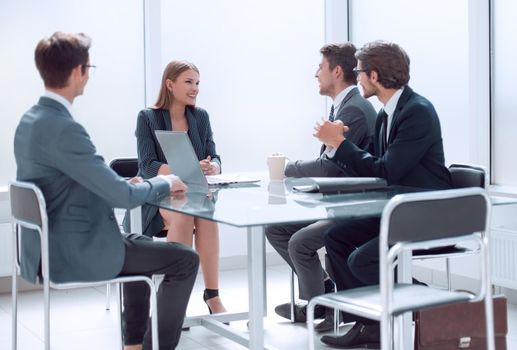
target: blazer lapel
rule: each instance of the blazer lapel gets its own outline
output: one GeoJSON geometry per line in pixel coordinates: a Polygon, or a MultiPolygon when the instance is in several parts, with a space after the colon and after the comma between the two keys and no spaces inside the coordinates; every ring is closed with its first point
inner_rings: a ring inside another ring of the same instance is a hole
{"type": "Polygon", "coordinates": [[[187,120],[189,128],[188,133],[190,139],[196,153],[199,159],[204,159],[204,154],[203,144],[201,141],[199,129],[197,123],[197,121],[191,108],[187,107],[186,110],[187,120]]]}
{"type": "MultiPolygon", "coordinates": [[[[358,89],[359,88],[355,87],[354,88],[350,90],[344,98],[339,107],[337,111],[335,111],[335,116],[339,115],[339,114],[346,104],[351,98],[353,96],[359,93],[358,89]]],[[[321,144],[323,145],[320,148],[320,156],[323,154],[326,149],[326,148],[325,144],[321,144]]]]}
{"type": "Polygon", "coordinates": [[[394,136],[392,136],[396,133],[391,131],[397,130],[396,129],[396,125],[398,124],[399,117],[402,111],[406,104],[413,94],[413,90],[408,86],[405,86],[404,90],[403,91],[395,109],[391,123],[390,129],[390,133],[388,137],[387,143],[388,145],[391,143],[394,136]]]}
{"type": "Polygon", "coordinates": [[[359,94],[359,91],[357,87],[354,87],[354,88],[350,90],[341,103],[338,110],[335,113],[335,115],[338,115],[344,107],[345,105],[354,95],[359,94]]]}

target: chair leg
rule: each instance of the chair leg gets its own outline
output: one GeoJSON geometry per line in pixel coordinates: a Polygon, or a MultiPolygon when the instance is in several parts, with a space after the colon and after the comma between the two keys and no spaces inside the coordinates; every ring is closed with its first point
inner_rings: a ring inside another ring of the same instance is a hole
{"type": "Polygon", "coordinates": [[[295,274],[294,270],[291,269],[290,286],[290,300],[291,318],[291,322],[295,323],[295,313],[294,309],[295,303],[295,274]]]}
{"type": "Polygon", "coordinates": [[[17,268],[15,263],[13,261],[12,283],[12,350],[16,350],[17,348],[17,291],[18,293],[17,286],[17,268]]]}
{"type": "Polygon", "coordinates": [[[314,302],[309,301],[309,303],[307,306],[307,320],[308,336],[309,350],[314,350],[315,348],[314,341],[315,343],[315,339],[314,318],[314,309],[317,304],[314,302]]]}
{"type": "Polygon", "coordinates": [[[116,297],[117,303],[117,318],[119,323],[120,331],[120,341],[121,339],[120,348],[123,349],[124,347],[123,325],[122,316],[123,311],[122,300],[122,292],[123,284],[119,283],[115,283],[117,284],[115,285],[117,298],[116,297]]]}
{"type": "Polygon", "coordinates": [[[392,349],[393,339],[394,339],[393,334],[393,318],[391,315],[386,318],[383,316],[380,321],[381,343],[381,349],[386,350],[390,350],[392,349]]]}
{"type": "MultiPolygon", "coordinates": [[[[325,265],[325,269],[330,277],[334,287],[334,292],[337,293],[337,287],[334,281],[335,281],[335,276],[327,253],[326,252],[324,257],[325,265]]],[[[339,326],[340,322],[339,317],[340,319],[340,312],[338,309],[334,309],[334,334],[337,335],[338,333],[339,326]]]]}
{"type": "Polygon", "coordinates": [[[109,283],[107,284],[106,285],[106,310],[110,311],[110,302],[111,284],[109,283]]]}
{"type": "Polygon", "coordinates": [[[446,257],[445,259],[446,263],[446,276],[447,288],[449,291],[453,291],[452,290],[451,274],[450,267],[450,259],[446,257]]]}
{"type": "Polygon", "coordinates": [[[152,348],[153,350],[157,350],[159,349],[159,345],[158,322],[158,311],[159,313],[157,306],[157,296],[156,287],[154,283],[152,282],[150,286],[151,306],[151,313],[152,339],[152,343],[153,341],[152,348]]]}
{"type": "Polygon", "coordinates": [[[44,286],[44,332],[45,350],[50,350],[50,287],[49,285],[50,283],[46,277],[43,284],[44,286]]]}
{"type": "MultiPolygon", "coordinates": [[[[339,327],[340,321],[340,312],[338,309],[334,309],[334,334],[338,334],[339,327]]],[[[334,287],[334,292],[336,293],[338,292],[337,287],[337,286],[333,281],[334,287]]]]}

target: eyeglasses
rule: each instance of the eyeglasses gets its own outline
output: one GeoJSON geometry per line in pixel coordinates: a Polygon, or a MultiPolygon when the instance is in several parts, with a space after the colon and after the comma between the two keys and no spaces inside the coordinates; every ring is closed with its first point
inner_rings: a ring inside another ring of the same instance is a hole
{"type": "Polygon", "coordinates": [[[358,77],[359,73],[363,72],[367,72],[368,71],[364,69],[360,69],[356,67],[357,68],[353,68],[353,71],[356,77],[358,77]]]}
{"type": "Polygon", "coordinates": [[[96,67],[96,65],[85,64],[84,67],[89,69],[89,74],[92,75],[94,74],[96,67]]]}

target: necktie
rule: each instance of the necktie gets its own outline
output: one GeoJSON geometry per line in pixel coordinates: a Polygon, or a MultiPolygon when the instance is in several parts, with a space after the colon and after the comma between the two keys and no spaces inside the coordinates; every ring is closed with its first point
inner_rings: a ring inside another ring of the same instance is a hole
{"type": "Polygon", "coordinates": [[[332,105],[330,111],[329,117],[329,121],[332,122],[335,120],[334,115],[334,105],[332,105]]]}
{"type": "MultiPolygon", "coordinates": [[[[332,122],[335,120],[334,115],[334,105],[331,105],[331,107],[328,119],[331,123],[332,122]]],[[[327,148],[324,144],[321,147],[320,152],[320,156],[324,154],[326,152],[327,148]]]]}
{"type": "Polygon", "coordinates": [[[380,137],[381,145],[381,154],[384,154],[387,148],[387,129],[388,117],[387,113],[383,110],[381,113],[382,120],[382,124],[380,132],[381,133],[380,137]]]}

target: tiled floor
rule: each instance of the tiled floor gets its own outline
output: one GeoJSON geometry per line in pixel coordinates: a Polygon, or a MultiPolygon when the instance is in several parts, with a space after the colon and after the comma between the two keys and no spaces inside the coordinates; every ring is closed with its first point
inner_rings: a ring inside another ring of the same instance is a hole
{"type": "MultiPolygon", "coordinates": [[[[118,349],[117,327],[114,298],[112,311],[105,311],[105,290],[101,288],[90,288],[88,289],[52,292],[51,324],[52,350],[82,349],[111,350],[118,349]]],[[[265,320],[265,331],[266,343],[278,349],[307,349],[307,333],[305,327],[299,324],[295,325],[275,315],[273,309],[275,305],[288,301],[288,281],[289,271],[285,265],[269,266],[267,271],[268,285],[268,316],[265,320]]],[[[34,350],[43,349],[42,335],[43,331],[42,299],[41,292],[22,293],[19,306],[19,332],[18,336],[19,350],[34,350]]],[[[247,270],[230,270],[221,272],[221,294],[229,311],[245,311],[247,304],[247,270]]],[[[187,350],[226,349],[235,350],[244,348],[201,327],[194,327],[189,331],[183,333],[178,349],[187,350]]],[[[10,295],[0,295],[0,349],[7,350],[11,348],[10,315],[11,306],[10,295]]],[[[200,275],[194,289],[188,311],[189,316],[206,312],[206,308],[202,301],[202,293],[203,287],[200,275]]],[[[509,305],[509,325],[508,350],[517,349],[517,305],[509,305]]],[[[247,330],[245,321],[232,322],[232,326],[244,332],[247,330]]],[[[328,349],[319,343],[319,349],[328,349]]]]}

